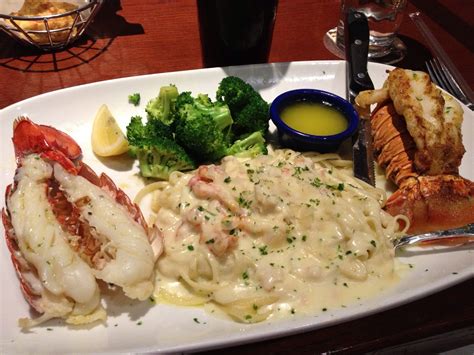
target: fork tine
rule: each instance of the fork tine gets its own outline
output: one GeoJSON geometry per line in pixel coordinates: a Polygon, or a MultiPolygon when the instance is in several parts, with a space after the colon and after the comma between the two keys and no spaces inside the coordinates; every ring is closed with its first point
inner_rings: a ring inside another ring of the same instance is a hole
{"type": "Polygon", "coordinates": [[[464,93],[454,78],[451,73],[447,68],[441,60],[438,61],[443,73],[447,79],[448,82],[453,89],[455,93],[454,95],[458,97],[467,99],[464,93]]]}
{"type": "Polygon", "coordinates": [[[449,79],[446,75],[446,73],[443,69],[440,62],[437,58],[433,58],[433,64],[436,71],[443,82],[447,91],[453,95],[457,96],[456,92],[451,84],[449,79]]]}
{"type": "Polygon", "coordinates": [[[453,91],[443,72],[439,64],[440,63],[434,57],[431,61],[432,67],[435,74],[438,78],[438,81],[442,82],[441,83],[441,87],[443,88],[451,94],[454,95],[453,91]]]}
{"type": "Polygon", "coordinates": [[[433,70],[438,76],[442,83],[441,87],[442,87],[452,95],[463,101],[467,98],[466,97],[459,87],[454,81],[454,79],[445,66],[439,59],[433,58],[432,62],[433,70]]]}
{"type": "Polygon", "coordinates": [[[436,85],[441,87],[444,88],[440,81],[438,79],[435,71],[432,65],[431,61],[428,61],[425,63],[430,77],[431,77],[431,79],[436,85]]]}

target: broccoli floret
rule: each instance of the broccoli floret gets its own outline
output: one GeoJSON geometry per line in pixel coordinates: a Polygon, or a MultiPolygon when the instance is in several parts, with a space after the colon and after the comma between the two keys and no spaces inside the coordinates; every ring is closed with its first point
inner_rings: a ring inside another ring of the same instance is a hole
{"type": "Polygon", "coordinates": [[[268,153],[267,146],[266,146],[264,137],[261,131],[257,131],[244,138],[235,141],[226,151],[226,155],[234,155],[238,157],[253,158],[259,155],[268,153]]]}
{"type": "Polygon", "coordinates": [[[166,138],[173,139],[173,133],[169,126],[166,125],[160,121],[156,120],[148,120],[145,126],[143,123],[141,116],[133,116],[127,128],[127,139],[130,146],[138,146],[142,144],[144,140],[151,140],[155,139],[166,138]]]}
{"type": "Polygon", "coordinates": [[[153,141],[148,145],[143,145],[135,152],[138,159],[141,175],[145,177],[150,177],[167,180],[170,174],[175,171],[184,171],[194,169],[195,165],[193,161],[184,150],[184,149],[171,139],[163,138],[162,139],[153,141]]]}
{"type": "Polygon", "coordinates": [[[127,131],[127,139],[129,143],[129,145],[136,146],[134,145],[139,145],[140,143],[146,135],[146,130],[145,126],[142,121],[142,117],[138,116],[132,116],[131,120],[126,129],[127,131]]]}
{"type": "Polygon", "coordinates": [[[135,105],[133,106],[138,106],[140,103],[140,98],[141,98],[139,93],[133,93],[135,94],[130,94],[128,97],[128,101],[129,103],[135,105]]]}
{"type": "Polygon", "coordinates": [[[156,120],[150,120],[144,125],[140,116],[133,116],[127,128],[127,137],[130,148],[130,153],[138,158],[141,175],[145,177],[150,177],[162,179],[168,179],[170,173],[177,170],[182,171],[194,169],[196,165],[183,148],[173,140],[170,128],[160,121],[156,120]]]}
{"type": "Polygon", "coordinates": [[[177,142],[198,160],[202,162],[217,160],[224,156],[229,145],[231,138],[230,129],[233,122],[228,106],[221,102],[212,102],[208,96],[200,93],[197,97],[193,98],[189,92],[184,92],[179,95],[176,101],[175,137],[177,142]]]}
{"type": "Polygon", "coordinates": [[[167,125],[171,124],[174,118],[174,114],[173,113],[176,100],[179,94],[176,86],[172,85],[160,87],[159,96],[149,101],[145,109],[148,115],[148,120],[158,120],[162,122],[167,125]]]}
{"type": "Polygon", "coordinates": [[[269,105],[253,87],[240,78],[233,76],[225,77],[220,83],[216,95],[216,99],[220,102],[226,103],[230,109],[232,117],[234,121],[233,130],[236,135],[240,135],[252,133],[256,131],[261,131],[264,133],[268,130],[269,124],[269,105]]]}

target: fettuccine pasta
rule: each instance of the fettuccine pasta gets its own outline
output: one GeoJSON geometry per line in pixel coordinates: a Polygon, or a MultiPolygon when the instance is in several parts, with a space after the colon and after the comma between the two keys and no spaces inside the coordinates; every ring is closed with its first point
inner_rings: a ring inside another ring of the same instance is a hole
{"type": "Polygon", "coordinates": [[[352,177],[351,163],[334,154],[299,153],[291,150],[269,150],[268,155],[246,160],[230,157],[224,158],[221,164],[203,166],[191,173],[173,173],[169,180],[147,188],[147,193],[154,188],[152,205],[154,223],[158,227],[164,242],[164,251],[157,263],[157,279],[155,293],[160,300],[181,305],[199,305],[212,303],[239,322],[256,322],[271,318],[309,312],[325,311],[331,308],[344,306],[365,296],[378,292],[397,280],[397,274],[392,241],[403,233],[399,228],[398,217],[392,217],[381,209],[386,193],[352,177]]]}

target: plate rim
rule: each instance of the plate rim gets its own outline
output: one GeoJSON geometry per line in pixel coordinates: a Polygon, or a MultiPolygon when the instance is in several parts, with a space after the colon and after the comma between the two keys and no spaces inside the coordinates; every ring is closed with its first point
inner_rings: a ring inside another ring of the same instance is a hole
{"type": "MultiPolygon", "coordinates": [[[[388,310],[409,303],[436,293],[460,283],[474,276],[474,271],[470,272],[467,268],[454,277],[446,281],[439,279],[422,292],[416,292],[412,290],[406,290],[403,294],[404,296],[383,306],[374,307],[370,309],[356,312],[356,306],[350,315],[341,320],[337,317],[321,322],[306,323],[289,329],[281,328],[265,334],[258,331],[254,333],[241,333],[227,341],[215,341],[193,342],[188,345],[169,347],[162,349],[158,348],[158,341],[155,346],[136,348],[132,351],[158,352],[200,350],[206,350],[233,346],[282,337],[319,329],[334,325],[348,322],[388,310]]],[[[320,64],[327,64],[336,65],[346,62],[343,60],[320,60],[316,61],[301,61],[266,63],[234,67],[221,67],[183,70],[135,75],[92,82],[51,91],[27,98],[12,104],[0,110],[0,119],[9,112],[17,109],[34,101],[61,93],[67,94],[77,90],[86,90],[90,87],[117,82],[133,80],[146,80],[164,75],[171,75],[198,72],[208,72],[225,73],[225,68],[239,68],[244,70],[248,67],[266,67],[270,65],[289,65],[310,66],[320,64]]],[[[374,66],[388,69],[396,67],[379,63],[369,62],[369,69],[374,66]]],[[[99,352],[107,352],[107,349],[99,352]]],[[[465,105],[460,103],[464,109],[465,105]]],[[[0,228],[3,232],[3,225],[0,228]]]]}

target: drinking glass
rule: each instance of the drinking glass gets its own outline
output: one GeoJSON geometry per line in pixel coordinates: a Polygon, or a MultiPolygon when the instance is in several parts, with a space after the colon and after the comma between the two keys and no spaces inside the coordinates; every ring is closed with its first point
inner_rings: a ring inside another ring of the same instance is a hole
{"type": "Polygon", "coordinates": [[[203,62],[206,67],[262,63],[267,62],[271,43],[278,2],[278,0],[197,0],[203,62]]]}
{"type": "Polygon", "coordinates": [[[369,60],[389,63],[393,63],[403,59],[406,53],[406,47],[402,41],[396,36],[403,18],[404,11],[407,4],[407,0],[341,0],[340,13],[340,18],[335,33],[335,42],[338,49],[344,51],[344,19],[350,9],[364,13],[368,20],[370,33],[369,44],[369,60]]]}

